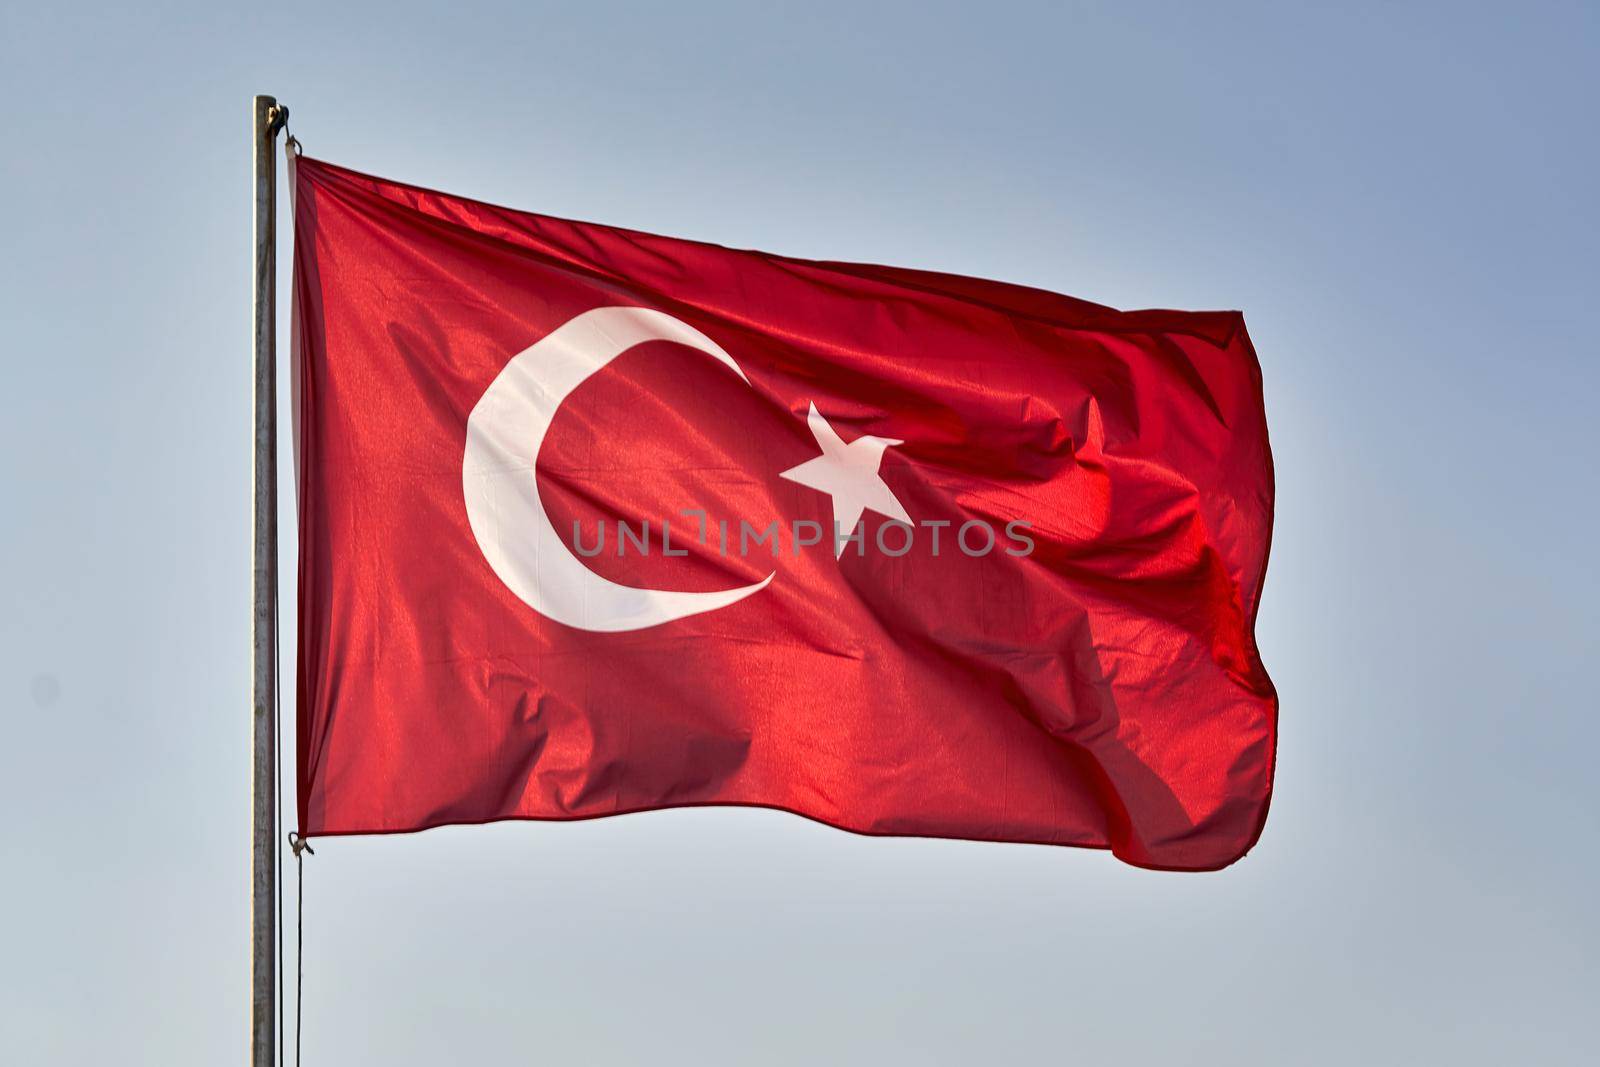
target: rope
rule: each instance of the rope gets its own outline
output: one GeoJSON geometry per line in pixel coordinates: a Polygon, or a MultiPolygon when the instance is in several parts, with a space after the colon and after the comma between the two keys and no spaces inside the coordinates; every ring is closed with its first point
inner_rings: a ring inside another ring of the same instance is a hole
{"type": "MultiPolygon", "coordinates": [[[[275,824],[281,812],[282,750],[282,733],[279,619],[279,601],[278,590],[275,584],[271,596],[271,610],[273,635],[272,668],[274,683],[274,771],[272,795],[272,816],[275,824]]],[[[277,958],[276,965],[277,992],[275,1013],[277,1030],[276,1049],[279,1067],[283,1064],[283,1038],[284,1024],[282,1008],[284,984],[283,969],[284,955],[283,932],[283,876],[281,863],[274,863],[276,916],[274,935],[277,958]]]]}
{"type": "MultiPolygon", "coordinates": [[[[278,589],[275,585],[271,594],[271,610],[273,635],[272,664],[274,683],[274,754],[273,817],[275,824],[281,815],[283,732],[279,603],[278,589]]],[[[275,865],[276,922],[275,926],[277,995],[276,1012],[276,1057],[279,1067],[284,1064],[284,989],[283,880],[282,863],[275,865]]],[[[284,134],[286,151],[291,145],[298,149],[298,141],[287,131],[288,107],[279,103],[272,110],[270,132],[274,138],[281,130],[284,134]]],[[[292,209],[294,177],[292,154],[289,162],[290,196],[292,209]]],[[[299,1060],[298,1037],[298,1009],[297,1005],[296,1064],[299,1060]]],[[[298,835],[290,833],[290,844],[293,848],[298,835]]],[[[296,847],[295,854],[298,867],[299,851],[296,847]]],[[[276,335],[276,323],[272,327],[276,335]]]]}
{"type": "Polygon", "coordinates": [[[295,1067],[299,1067],[301,1060],[302,1009],[303,1001],[303,868],[302,853],[315,854],[308,841],[297,833],[291,832],[288,837],[296,864],[297,895],[296,908],[296,965],[294,1059],[295,1067]]]}
{"type": "Polygon", "coordinates": [[[295,1067],[301,1067],[301,1042],[303,1011],[303,864],[298,851],[296,855],[297,889],[296,985],[295,1032],[294,1044],[295,1050],[295,1067]]]}
{"type": "MultiPolygon", "coordinates": [[[[276,823],[281,815],[283,732],[279,606],[278,588],[274,587],[271,596],[271,607],[273,638],[272,669],[275,682],[273,816],[276,823]]],[[[301,852],[313,852],[308,843],[296,832],[290,832],[287,838],[296,862],[297,898],[297,958],[295,1032],[295,1065],[300,1063],[300,1020],[303,974],[303,871],[301,865],[301,852]]],[[[277,1028],[277,1064],[283,1067],[286,1054],[284,1040],[285,1019],[284,1000],[283,871],[280,863],[275,865],[277,982],[276,1024],[277,1028]]],[[[282,131],[287,155],[291,219],[293,215],[295,178],[294,163],[300,152],[300,142],[286,129],[290,109],[280,104],[273,108],[270,131],[273,138],[282,131]]],[[[293,386],[293,364],[291,360],[291,386],[293,386]]]]}

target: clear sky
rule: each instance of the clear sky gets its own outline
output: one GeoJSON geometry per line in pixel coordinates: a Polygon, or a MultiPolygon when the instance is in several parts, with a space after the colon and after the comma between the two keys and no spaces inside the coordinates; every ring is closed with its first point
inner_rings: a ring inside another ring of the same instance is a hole
{"type": "Polygon", "coordinates": [[[276,93],[309,152],[338,163],[519,207],[777,252],[939,269],[1033,284],[1121,307],[1242,308],[1262,359],[1279,482],[1279,517],[1258,637],[1283,699],[1276,801],[1257,851],[1216,875],[1152,874],[1082,850],[855,837],[774,812],[700,809],[569,825],[516,824],[324,843],[307,863],[306,1046],[312,1063],[1592,1063],[1600,979],[1597,620],[1596,270],[1600,10],[1593,4],[950,5],[908,4],[388,4],[0,5],[0,325],[0,576],[0,796],[0,1061],[225,1065],[242,1059],[247,1011],[250,95],[276,93]]]}

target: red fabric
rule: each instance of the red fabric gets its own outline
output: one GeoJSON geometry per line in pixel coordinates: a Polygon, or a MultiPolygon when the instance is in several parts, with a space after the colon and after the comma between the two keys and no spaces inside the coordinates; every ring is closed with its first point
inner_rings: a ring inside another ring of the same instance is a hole
{"type": "Polygon", "coordinates": [[[1240,314],[1114,310],[1035,289],[920,271],[792,259],[522,213],[396,183],[304,158],[297,163],[295,248],[300,424],[298,808],[303,835],[393,832],[510,818],[571,819],[701,803],[773,806],[852,831],[1108,847],[1128,863],[1168,869],[1215,869],[1238,859],[1259,837],[1271,793],[1277,701],[1252,636],[1272,525],[1273,483],[1258,366],[1240,314]],[[767,587],[721,609],[628,632],[596,632],[553,621],[519,597],[486,561],[463,502],[468,416],[512,358],[578,315],[602,306],[656,309],[720,344],[748,380],[683,344],[654,340],[628,349],[568,395],[537,454],[537,494],[556,530],[592,539],[598,521],[672,521],[676,556],[605,553],[583,561],[589,570],[623,585],[708,592],[772,579],[767,587]],[[909,553],[892,558],[872,542],[885,516],[867,511],[865,552],[822,546],[720,555],[716,519],[832,523],[830,496],[778,475],[821,454],[807,417],[813,403],[842,439],[889,438],[878,473],[913,521],[950,520],[937,556],[921,528],[909,553]],[[1031,555],[950,551],[956,528],[978,518],[1001,532],[1008,521],[1030,522],[1031,555]],[[687,508],[704,509],[714,526],[702,546],[687,508]]]}

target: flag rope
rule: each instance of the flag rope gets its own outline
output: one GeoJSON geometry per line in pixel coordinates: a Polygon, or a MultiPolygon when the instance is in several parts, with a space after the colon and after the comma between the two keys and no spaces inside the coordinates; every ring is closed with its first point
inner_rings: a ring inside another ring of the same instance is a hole
{"type": "MultiPolygon", "coordinates": [[[[273,814],[275,818],[281,816],[282,761],[283,739],[281,704],[281,639],[279,591],[275,582],[271,592],[272,648],[272,669],[274,681],[274,734],[273,814]]],[[[284,998],[283,889],[282,866],[275,863],[276,884],[275,895],[276,920],[274,933],[277,953],[277,1043],[277,1060],[280,1067],[284,1064],[284,998]]],[[[280,110],[274,133],[280,128],[285,132],[286,144],[293,139],[287,130],[288,111],[286,107],[280,110]]],[[[292,189],[293,170],[289,174],[292,189]]],[[[275,543],[272,549],[276,555],[277,547],[275,543]]]]}
{"type": "MultiPolygon", "coordinates": [[[[296,831],[291,831],[287,838],[296,862],[296,911],[297,929],[296,946],[295,1063],[297,1067],[301,1057],[301,1014],[303,975],[303,872],[301,868],[301,851],[310,851],[310,847],[296,831]]],[[[284,1064],[286,1057],[284,1042],[284,965],[282,864],[277,869],[277,938],[278,966],[277,1059],[280,1067],[284,1064]]],[[[275,685],[275,738],[274,811],[281,814],[283,719],[281,712],[281,685],[275,685]]],[[[284,107],[282,125],[286,158],[292,233],[295,198],[295,161],[301,145],[287,127],[288,113],[284,107]]],[[[278,590],[275,586],[272,593],[273,645],[273,676],[278,679],[281,637],[278,590]]],[[[291,360],[291,411],[295,405],[295,363],[291,360]]]]}
{"type": "Polygon", "coordinates": [[[302,1007],[303,1003],[303,864],[302,853],[316,854],[308,842],[296,832],[292,832],[287,836],[295,859],[296,871],[296,985],[294,1046],[295,1052],[295,1067],[299,1067],[301,1060],[302,1007]]]}
{"type": "MultiPolygon", "coordinates": [[[[282,864],[276,864],[275,906],[276,918],[274,935],[277,958],[277,1001],[276,1022],[277,1028],[276,1057],[279,1067],[284,1063],[283,1042],[284,1023],[282,1010],[284,985],[283,970],[283,891],[282,864]]],[[[281,812],[282,743],[281,686],[274,685],[274,742],[273,809],[275,816],[281,812]]],[[[279,631],[278,592],[273,588],[271,611],[273,632],[273,675],[276,680],[279,676],[280,650],[279,631]]]]}

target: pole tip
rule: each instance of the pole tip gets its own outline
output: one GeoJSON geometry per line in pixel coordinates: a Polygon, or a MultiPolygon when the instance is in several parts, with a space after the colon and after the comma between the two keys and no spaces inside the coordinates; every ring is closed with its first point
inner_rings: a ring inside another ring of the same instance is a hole
{"type": "Polygon", "coordinates": [[[288,106],[278,104],[276,97],[268,94],[258,94],[254,97],[253,110],[259,127],[265,127],[269,136],[274,136],[285,127],[289,114],[288,106]]]}

